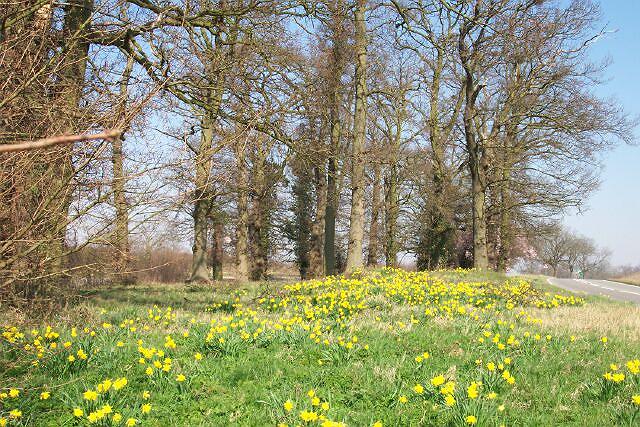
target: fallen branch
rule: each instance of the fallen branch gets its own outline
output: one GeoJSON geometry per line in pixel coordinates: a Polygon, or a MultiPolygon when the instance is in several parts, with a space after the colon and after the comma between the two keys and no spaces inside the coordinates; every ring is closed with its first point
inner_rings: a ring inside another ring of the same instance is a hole
{"type": "Polygon", "coordinates": [[[91,140],[106,139],[112,140],[120,135],[121,131],[118,129],[111,130],[95,134],[64,135],[40,139],[33,141],[29,141],[13,144],[0,144],[0,153],[14,152],[21,151],[25,151],[46,148],[51,146],[91,140]]]}

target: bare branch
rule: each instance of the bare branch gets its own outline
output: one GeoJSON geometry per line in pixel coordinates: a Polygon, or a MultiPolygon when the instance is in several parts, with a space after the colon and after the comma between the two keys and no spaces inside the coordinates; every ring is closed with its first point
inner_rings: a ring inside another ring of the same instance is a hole
{"type": "Polygon", "coordinates": [[[122,132],[118,129],[115,129],[95,134],[63,135],[41,139],[33,141],[29,141],[13,144],[6,144],[0,145],[0,153],[16,152],[21,151],[27,151],[46,148],[57,145],[66,144],[84,141],[104,139],[108,140],[112,140],[118,137],[122,132]]]}

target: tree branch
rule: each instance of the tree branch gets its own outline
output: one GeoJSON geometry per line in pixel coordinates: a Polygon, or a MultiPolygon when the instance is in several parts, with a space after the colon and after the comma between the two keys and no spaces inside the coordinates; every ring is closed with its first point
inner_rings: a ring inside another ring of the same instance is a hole
{"type": "Polygon", "coordinates": [[[57,145],[92,140],[105,139],[112,140],[118,137],[122,132],[118,129],[114,129],[96,134],[64,135],[40,139],[33,141],[29,141],[13,144],[0,144],[0,153],[4,153],[22,151],[26,151],[45,148],[57,145]]]}

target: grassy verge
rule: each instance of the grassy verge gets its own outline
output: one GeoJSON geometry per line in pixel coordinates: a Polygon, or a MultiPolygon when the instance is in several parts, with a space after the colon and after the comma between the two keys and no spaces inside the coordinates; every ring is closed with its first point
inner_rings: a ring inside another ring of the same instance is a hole
{"type": "Polygon", "coordinates": [[[383,270],[348,279],[336,278],[299,283],[209,287],[139,285],[134,287],[87,291],[82,303],[45,325],[16,317],[4,327],[0,350],[0,417],[9,425],[82,425],[219,426],[314,425],[387,426],[436,425],[638,425],[640,400],[635,404],[632,397],[640,394],[640,341],[637,308],[594,299],[586,302],[533,279],[507,278],[497,274],[461,270],[423,273],[383,270]]]}
{"type": "Polygon", "coordinates": [[[640,273],[635,273],[630,275],[612,279],[611,280],[636,286],[640,286],[640,273]]]}

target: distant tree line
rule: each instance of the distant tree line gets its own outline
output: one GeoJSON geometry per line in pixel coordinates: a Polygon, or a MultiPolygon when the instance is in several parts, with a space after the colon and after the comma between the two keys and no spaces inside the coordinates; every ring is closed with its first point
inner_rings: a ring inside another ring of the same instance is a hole
{"type": "Polygon", "coordinates": [[[612,273],[609,263],[610,251],[604,248],[599,248],[593,240],[575,233],[558,225],[554,225],[540,232],[539,236],[533,240],[533,255],[529,259],[547,272],[556,277],[560,275],[577,278],[598,277],[605,277],[612,273]]]}

